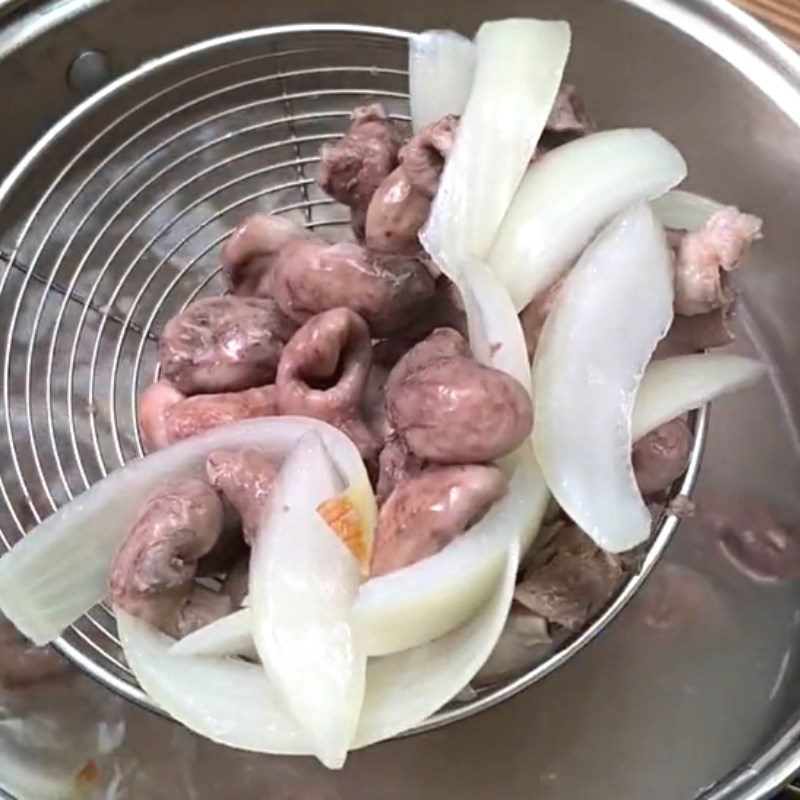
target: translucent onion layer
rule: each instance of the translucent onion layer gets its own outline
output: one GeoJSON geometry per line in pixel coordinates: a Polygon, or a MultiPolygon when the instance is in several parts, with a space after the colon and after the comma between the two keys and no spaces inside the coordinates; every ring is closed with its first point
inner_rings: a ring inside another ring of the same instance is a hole
{"type": "Polygon", "coordinates": [[[711,353],[684,355],[654,361],[648,366],[637,392],[632,422],[633,440],[637,440],[661,425],[688,411],[696,409],[718,396],[741,389],[755,382],[765,375],[766,367],[757,360],[732,354],[711,353]]]}
{"type": "Polygon", "coordinates": [[[673,316],[673,273],[671,256],[663,230],[647,204],[635,205],[614,220],[585,252],[566,279],[542,332],[533,369],[535,404],[534,445],[547,485],[564,511],[604,549],[613,552],[625,551],[646,540],[650,531],[650,515],[638,489],[631,464],[631,418],[638,385],[657,343],[665,335],[673,316]]]}
{"type": "Polygon", "coordinates": [[[452,30],[428,30],[412,37],[409,43],[409,88],[412,124],[415,132],[449,114],[461,115],[467,103],[473,79],[476,57],[476,49],[472,41],[452,30]]]}
{"type": "Polygon", "coordinates": [[[600,228],[632,203],[656,197],[684,179],[687,169],[684,160],[675,147],[660,135],[649,129],[622,129],[595,133],[550,151],[531,165],[500,228],[489,257],[490,266],[508,289],[516,309],[520,310],[547,288],[573,263],[600,228]]]}
{"type": "Polygon", "coordinates": [[[473,260],[484,261],[498,229],[532,157],[557,94],[570,48],[571,32],[568,23],[525,19],[510,19],[483,23],[476,37],[477,66],[467,106],[461,119],[456,142],[447,162],[428,222],[420,236],[423,245],[443,271],[460,286],[457,276],[473,260]]]}
{"type": "Polygon", "coordinates": [[[249,576],[250,618],[256,647],[267,674],[280,693],[282,701],[313,742],[315,755],[329,768],[341,768],[354,735],[364,696],[366,658],[357,647],[350,619],[361,580],[359,565],[352,553],[317,512],[318,506],[340,493],[343,487],[320,435],[311,430],[301,438],[284,463],[270,495],[269,506],[252,547],[249,576]]]}

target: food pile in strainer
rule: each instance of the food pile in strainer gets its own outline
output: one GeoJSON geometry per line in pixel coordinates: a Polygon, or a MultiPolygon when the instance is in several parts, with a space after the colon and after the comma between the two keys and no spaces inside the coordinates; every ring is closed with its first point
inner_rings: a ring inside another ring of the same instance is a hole
{"type": "Polygon", "coordinates": [[[649,128],[596,131],[575,88],[561,84],[571,40],[566,22],[515,19],[484,23],[473,42],[449,31],[429,31],[410,39],[411,132],[396,124],[378,104],[354,109],[349,133],[322,148],[317,183],[351,211],[353,239],[334,243],[280,216],[258,215],[245,220],[221,253],[228,294],[195,301],[165,326],[160,337],[160,379],[139,398],[139,426],[151,454],[111,475],[49,518],[0,561],[0,609],[38,645],[48,642],[110,594],[128,665],[159,707],[189,728],[224,745],[260,752],[315,755],[329,767],[341,767],[349,751],[397,735],[423,721],[464,690],[509,669],[509,643],[544,644],[563,631],[580,631],[611,598],[637,560],[627,555],[651,537],[652,510],[686,469],[693,438],[686,414],[714,397],[760,378],[763,366],[745,357],[701,352],[731,342],[732,273],[762,228],[758,218],[673,188],[686,177],[686,164],[674,146],[649,128]]]}

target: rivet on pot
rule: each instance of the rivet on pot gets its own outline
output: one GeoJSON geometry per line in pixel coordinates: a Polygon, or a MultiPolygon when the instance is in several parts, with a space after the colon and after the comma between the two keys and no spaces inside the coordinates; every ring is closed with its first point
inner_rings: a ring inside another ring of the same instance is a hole
{"type": "Polygon", "coordinates": [[[105,53],[95,50],[85,50],[74,59],[67,72],[67,83],[74,90],[87,95],[96,91],[104,85],[110,78],[109,60],[105,53]]]}

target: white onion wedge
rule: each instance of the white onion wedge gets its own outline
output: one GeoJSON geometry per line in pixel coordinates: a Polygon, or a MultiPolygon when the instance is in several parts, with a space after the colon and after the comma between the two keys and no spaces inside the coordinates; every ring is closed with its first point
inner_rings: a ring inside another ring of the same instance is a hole
{"type": "Polygon", "coordinates": [[[656,215],[663,226],[670,229],[692,231],[702,228],[712,215],[723,208],[723,205],[715,200],[683,190],[673,190],[652,201],[651,205],[656,215]]]}
{"type": "MultiPolygon", "coordinates": [[[[172,639],[123,611],[117,610],[118,628],[128,662],[141,686],[160,707],[191,730],[217,743],[248,751],[289,755],[312,754],[312,747],[307,735],[284,708],[280,696],[260,666],[229,659],[174,654],[172,639]]],[[[411,651],[370,661],[368,666],[366,696],[359,723],[355,745],[359,747],[397,735],[420,722],[452,699],[471,679],[487,659],[502,632],[511,603],[519,555],[519,545],[512,541],[503,557],[497,578],[482,608],[466,624],[434,642],[411,651]]]]}
{"type": "Polygon", "coordinates": [[[341,768],[353,738],[364,697],[366,657],[358,651],[349,618],[361,581],[359,565],[352,553],[317,512],[318,506],[340,493],[342,487],[320,436],[311,430],[297,444],[282,466],[270,495],[269,508],[254,543],[251,554],[249,580],[252,631],[256,647],[267,674],[280,693],[284,704],[314,743],[314,754],[328,768],[341,768]]]}
{"type": "Polygon", "coordinates": [[[0,609],[24,635],[40,646],[57,637],[65,628],[106,596],[108,575],[114,555],[145,499],[162,486],[165,481],[202,473],[206,456],[217,448],[258,447],[277,461],[282,461],[304,433],[310,430],[318,431],[341,473],[348,481],[365,525],[373,527],[377,518],[377,509],[367,474],[358,451],[347,436],[324,422],[298,417],[281,417],[245,421],[214,430],[148,456],[114,472],[45,520],[0,560],[0,609]]]}
{"type": "Polygon", "coordinates": [[[555,281],[571,264],[602,226],[631,204],[656,197],[684,179],[687,171],[685,161],[675,147],[660,135],[649,129],[621,129],[592,134],[551,151],[532,164],[524,178],[494,241],[488,260],[490,266],[508,289],[516,309],[520,310],[555,281]]]}
{"type": "Polygon", "coordinates": [[[256,752],[278,754],[310,754],[312,750],[309,738],[284,707],[278,691],[269,681],[261,666],[230,659],[175,655],[171,650],[173,639],[120,609],[116,609],[118,630],[128,663],[140,685],[159,706],[176,720],[207,739],[234,748],[256,752]]]}
{"type": "Polygon", "coordinates": [[[650,516],[635,482],[631,462],[631,418],[638,385],[657,342],[665,335],[673,316],[673,264],[664,232],[647,204],[637,204],[614,220],[587,249],[566,279],[542,332],[533,369],[535,404],[534,445],[547,484],[564,511],[603,549],[613,552],[625,551],[646,540],[650,531],[650,516]]]}
{"type": "Polygon", "coordinates": [[[354,746],[361,747],[390,738],[420,723],[458,694],[471,680],[487,660],[500,637],[511,606],[520,551],[518,543],[514,541],[503,555],[500,580],[494,583],[494,591],[476,616],[461,627],[434,642],[405,652],[370,661],[364,707],[354,746]]]}
{"type": "Polygon", "coordinates": [[[409,44],[409,89],[412,125],[415,132],[449,114],[462,115],[467,102],[473,78],[476,58],[475,46],[471,40],[451,30],[428,30],[411,37],[409,44]]]}
{"type": "Polygon", "coordinates": [[[568,23],[527,19],[510,19],[483,23],[476,36],[477,65],[469,100],[460,122],[456,143],[448,158],[428,222],[420,237],[425,248],[440,268],[453,280],[470,260],[485,260],[496,233],[529,163],[546,123],[560,84],[570,47],[571,33],[568,23]]]}
{"type": "Polygon", "coordinates": [[[706,353],[678,356],[654,361],[647,367],[636,395],[632,426],[633,441],[637,440],[661,425],[688,411],[696,409],[718,396],[741,389],[754,383],[766,374],[766,366],[755,359],[731,354],[706,353]]]}
{"type": "Polygon", "coordinates": [[[176,655],[193,656],[199,655],[214,656],[239,656],[254,660],[258,657],[252,635],[251,608],[242,608],[197,630],[178,640],[171,646],[171,652],[176,655]]]}
{"type": "Polygon", "coordinates": [[[521,383],[530,394],[531,388],[530,371],[524,335],[521,324],[506,290],[487,266],[479,262],[473,262],[469,269],[469,278],[460,285],[461,293],[467,318],[470,345],[473,356],[481,363],[506,373],[521,383]]]}
{"type": "Polygon", "coordinates": [[[469,619],[488,598],[502,571],[505,554],[513,541],[520,541],[522,553],[527,550],[538,530],[549,496],[530,446],[521,449],[519,464],[510,480],[509,491],[477,524],[438,553],[415,564],[370,580],[363,584],[353,610],[353,623],[361,647],[371,656],[398,652],[436,639],[469,619]]]}

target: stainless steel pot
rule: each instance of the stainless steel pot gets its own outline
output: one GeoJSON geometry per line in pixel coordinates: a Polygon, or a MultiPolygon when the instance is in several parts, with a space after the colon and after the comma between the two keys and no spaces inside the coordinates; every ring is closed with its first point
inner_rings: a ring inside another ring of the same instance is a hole
{"type": "MultiPolygon", "coordinates": [[[[447,729],[359,753],[341,775],[327,775],[308,762],[250,757],[216,749],[168,723],[121,706],[90,684],[79,688],[96,713],[80,720],[64,696],[56,695],[42,713],[66,731],[124,730],[123,741],[96,748],[104,769],[137,769],[132,797],[176,796],[175,781],[182,781],[178,796],[393,797],[572,797],[588,791],[601,798],[690,797],[714,783],[706,797],[764,797],[796,768],[791,756],[794,655],[791,638],[797,626],[797,590],[790,582],[764,586],[734,575],[706,545],[701,518],[682,525],[674,547],[630,609],[589,648],[542,683],[503,706],[447,729]],[[680,624],[665,624],[662,603],[676,603],[689,592],[680,624]]],[[[68,1],[49,4],[0,4],[11,20],[0,34],[0,88],[15,120],[0,146],[0,169],[12,167],[37,134],[110,77],[189,43],[240,29],[300,22],[346,22],[409,29],[438,26],[472,29],[486,16],[521,14],[568,17],[576,29],[571,71],[603,125],[650,124],[675,140],[690,162],[692,187],[766,216],[768,240],[747,283],[741,349],[756,349],[775,366],[772,385],[723,403],[715,410],[701,487],[710,504],[746,494],[777,506],[790,523],[800,523],[800,511],[792,495],[800,477],[796,430],[800,379],[791,366],[800,351],[793,308],[800,291],[800,277],[790,269],[794,239],[792,198],[800,165],[800,85],[797,57],[731,7],[718,3],[638,2],[503,2],[487,11],[479,2],[460,3],[457,9],[410,4],[387,13],[367,4],[333,8],[312,0],[299,8],[263,8],[247,2],[220,3],[90,2],[68,1]]],[[[0,244],[11,250],[12,230],[40,197],[36,172],[0,218],[0,244]]],[[[74,138],[52,150],[41,171],[54,173],[80,155],[74,138]]],[[[80,284],[58,281],[62,296],[83,301],[80,284]]],[[[94,309],[108,319],[120,311],[113,303],[94,309]]],[[[41,502],[49,502],[50,483],[40,478],[41,502]]],[[[12,513],[31,498],[8,497],[12,513]]],[[[38,313],[46,320],[48,300],[43,291],[38,313]]],[[[32,413],[26,407],[5,409],[7,415],[32,413]]],[[[96,353],[82,367],[94,373],[96,353]]],[[[63,360],[28,364],[35,370],[63,360]]],[[[126,452],[131,442],[110,442],[126,452]]],[[[134,85],[128,107],[137,107],[134,85]]],[[[44,212],[33,225],[50,220],[44,212]]]]}

